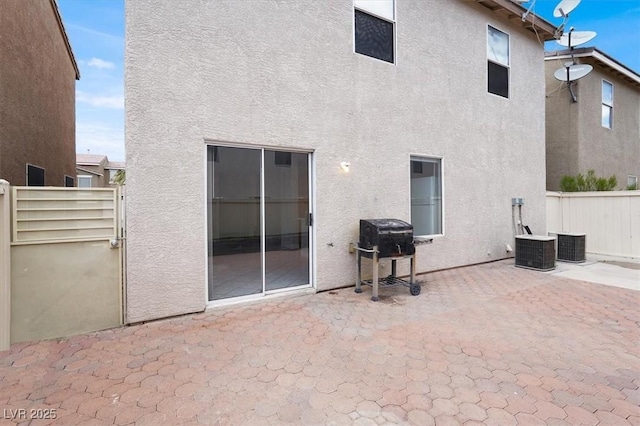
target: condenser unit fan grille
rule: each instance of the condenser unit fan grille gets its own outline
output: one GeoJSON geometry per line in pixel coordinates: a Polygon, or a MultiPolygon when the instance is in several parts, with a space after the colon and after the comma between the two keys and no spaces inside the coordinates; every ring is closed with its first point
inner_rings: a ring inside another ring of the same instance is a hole
{"type": "Polygon", "coordinates": [[[516,241],[515,260],[516,266],[545,271],[551,270],[555,268],[555,238],[536,236],[516,236],[516,241]]]}
{"type": "Polygon", "coordinates": [[[557,256],[559,260],[571,262],[584,262],[586,259],[586,236],[583,234],[578,235],[568,234],[557,234],[558,242],[558,252],[557,256]]]}

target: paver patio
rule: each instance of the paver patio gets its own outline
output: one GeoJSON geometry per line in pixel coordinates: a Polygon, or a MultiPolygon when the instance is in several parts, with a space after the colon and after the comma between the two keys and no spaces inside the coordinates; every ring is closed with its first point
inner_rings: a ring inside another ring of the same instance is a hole
{"type": "Polygon", "coordinates": [[[250,424],[374,424],[561,425],[640,425],[640,292],[561,278],[552,275],[515,268],[510,260],[428,274],[421,295],[413,297],[406,288],[382,289],[380,303],[370,302],[370,288],[356,295],[351,288],[317,294],[267,300],[249,305],[218,308],[209,312],[58,340],[13,345],[10,351],[0,353],[0,408],[6,418],[20,412],[21,419],[1,419],[0,425],[30,422],[31,409],[55,409],[56,420],[34,420],[29,424],[250,424]]]}

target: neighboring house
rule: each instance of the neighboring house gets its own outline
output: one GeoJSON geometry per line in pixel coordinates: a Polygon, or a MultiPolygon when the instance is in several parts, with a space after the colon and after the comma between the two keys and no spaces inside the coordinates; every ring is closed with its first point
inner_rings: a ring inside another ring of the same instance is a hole
{"type": "MultiPolygon", "coordinates": [[[[526,9],[509,0],[369,1],[296,2],[266,1],[166,2],[136,0],[126,2],[126,33],[127,269],[127,320],[133,322],[203,310],[207,306],[254,298],[290,289],[326,290],[355,284],[355,256],[348,251],[350,243],[358,240],[360,218],[397,218],[413,223],[417,238],[434,243],[417,246],[417,273],[506,258],[506,245],[514,242],[511,198],[524,197],[524,219],[534,232],[545,232],[544,62],[543,41],[552,39],[557,28],[532,13],[521,19],[526,9]]],[[[407,264],[400,262],[400,274],[408,273],[407,264]]]]}
{"type": "Polygon", "coordinates": [[[546,102],[546,136],[547,190],[559,190],[562,176],[567,175],[585,174],[592,168],[598,176],[608,177],[615,174],[621,189],[637,184],[640,173],[640,74],[595,48],[575,48],[573,53],[576,63],[593,65],[593,71],[575,83],[576,102],[572,102],[566,83],[556,80],[552,74],[571,60],[570,52],[566,50],[546,53],[545,60],[547,93],[546,102]]]}
{"type": "Polygon", "coordinates": [[[55,1],[51,0],[1,0],[0,8],[0,179],[7,179],[12,185],[57,186],[75,186],[75,81],[79,79],[79,71],[55,1]]]}
{"type": "Polygon", "coordinates": [[[125,162],[113,162],[108,160],[107,156],[90,154],[76,154],[76,164],[77,186],[85,188],[98,188],[115,186],[114,180],[116,173],[120,170],[125,170],[125,162]]]}

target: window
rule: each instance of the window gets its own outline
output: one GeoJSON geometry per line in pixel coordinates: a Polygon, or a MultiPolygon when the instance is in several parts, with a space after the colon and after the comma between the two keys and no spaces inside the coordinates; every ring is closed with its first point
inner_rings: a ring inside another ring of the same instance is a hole
{"type": "Polygon", "coordinates": [[[31,164],[27,164],[27,186],[45,186],[45,170],[42,168],[31,164]]]}
{"type": "Polygon", "coordinates": [[[488,81],[488,92],[502,97],[509,98],[509,69],[510,63],[509,40],[509,35],[488,25],[487,45],[488,81]]]}
{"type": "Polygon", "coordinates": [[[639,187],[638,189],[637,176],[630,175],[628,176],[627,189],[630,190],[636,190],[640,189],[639,187]]]}
{"type": "Polygon", "coordinates": [[[67,187],[74,187],[75,185],[75,180],[73,177],[66,175],[64,177],[64,186],[67,187]]]}
{"type": "Polygon", "coordinates": [[[613,84],[603,80],[602,83],[602,126],[611,130],[613,122],[613,84]]]}
{"type": "Polygon", "coordinates": [[[354,18],[355,24],[355,52],[390,63],[394,63],[394,28],[395,22],[394,0],[354,0],[355,12],[354,18]]]}
{"type": "Polygon", "coordinates": [[[119,169],[108,169],[109,175],[109,182],[110,184],[114,183],[114,180],[116,176],[119,171],[119,169]]]}
{"type": "Polygon", "coordinates": [[[442,177],[442,160],[437,158],[411,156],[410,178],[411,206],[411,219],[414,229],[415,236],[430,236],[443,234],[442,177]]]}
{"type": "Polygon", "coordinates": [[[78,183],[78,187],[81,188],[91,188],[92,186],[92,178],[91,176],[83,175],[78,175],[77,177],[78,183]]]}

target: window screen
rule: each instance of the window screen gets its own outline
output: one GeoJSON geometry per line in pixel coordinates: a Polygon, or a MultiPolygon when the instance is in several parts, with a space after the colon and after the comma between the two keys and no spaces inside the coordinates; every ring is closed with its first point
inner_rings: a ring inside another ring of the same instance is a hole
{"type": "Polygon", "coordinates": [[[45,186],[45,171],[43,168],[32,165],[27,165],[27,186],[45,186]]]}
{"type": "Polygon", "coordinates": [[[355,52],[394,64],[394,23],[376,17],[356,9],[355,12],[355,52]]]}

